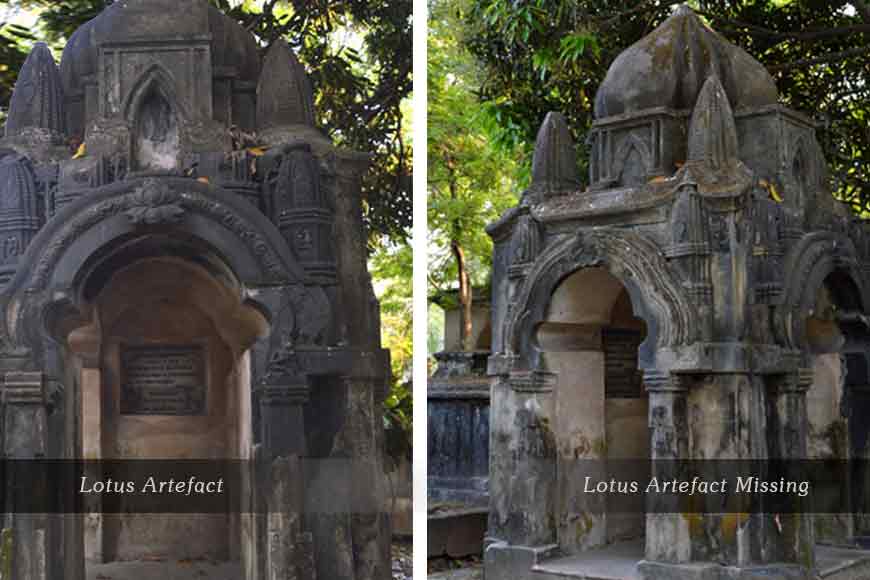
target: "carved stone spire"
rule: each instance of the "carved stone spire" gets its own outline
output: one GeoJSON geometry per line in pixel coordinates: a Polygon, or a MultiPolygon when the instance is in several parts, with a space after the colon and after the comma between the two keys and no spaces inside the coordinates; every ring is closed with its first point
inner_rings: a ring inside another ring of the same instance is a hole
{"type": "Polygon", "coordinates": [[[264,61],[257,91],[257,123],[259,129],[282,126],[299,125],[315,126],[312,90],[307,76],[303,67],[285,41],[278,39],[269,49],[264,61]]]}
{"type": "Polygon", "coordinates": [[[20,257],[40,228],[39,208],[36,185],[32,166],[26,158],[12,153],[0,159],[0,284],[4,284],[14,275],[20,257]]]}
{"type": "Polygon", "coordinates": [[[532,188],[545,193],[551,193],[569,191],[579,188],[580,184],[579,172],[577,168],[575,146],[568,125],[563,115],[558,112],[549,112],[546,116],[537,136],[532,165],[532,188]]]}
{"type": "Polygon", "coordinates": [[[58,135],[65,134],[65,116],[63,108],[63,93],[60,72],[46,44],[37,43],[26,60],[21,70],[12,95],[5,133],[7,137],[14,137],[29,128],[40,128],[58,135]]]}
{"type": "Polygon", "coordinates": [[[717,76],[711,75],[705,82],[694,107],[690,125],[688,147],[688,162],[701,162],[714,171],[720,171],[734,166],[738,159],[738,147],[736,127],[732,110],[726,93],[717,76]]]}

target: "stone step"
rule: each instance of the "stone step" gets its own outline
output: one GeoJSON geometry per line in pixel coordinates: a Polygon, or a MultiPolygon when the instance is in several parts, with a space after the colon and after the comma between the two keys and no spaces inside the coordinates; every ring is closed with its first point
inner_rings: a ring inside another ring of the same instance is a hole
{"type": "Polygon", "coordinates": [[[634,540],[615,543],[599,549],[592,550],[576,555],[554,558],[543,561],[532,568],[532,577],[536,580],[564,580],[568,578],[580,580],[640,580],[636,568],[637,562],[643,558],[643,543],[639,540],[634,540]]]}
{"type": "MultiPolygon", "coordinates": [[[[642,557],[642,552],[630,543],[612,545],[598,550],[593,550],[577,555],[550,559],[540,563],[532,568],[532,579],[537,580],[640,580],[636,567],[637,563],[642,557]]],[[[824,580],[870,580],[870,551],[844,547],[816,546],[816,563],[819,573],[818,577],[824,580]]],[[[682,566],[684,572],[690,572],[692,568],[698,567],[697,575],[704,577],[700,570],[710,564],[690,563],[682,566]]]]}
{"type": "Polygon", "coordinates": [[[870,580],[870,550],[858,550],[851,548],[840,548],[825,546],[817,546],[816,553],[816,562],[820,572],[820,577],[825,580],[870,580]]]}

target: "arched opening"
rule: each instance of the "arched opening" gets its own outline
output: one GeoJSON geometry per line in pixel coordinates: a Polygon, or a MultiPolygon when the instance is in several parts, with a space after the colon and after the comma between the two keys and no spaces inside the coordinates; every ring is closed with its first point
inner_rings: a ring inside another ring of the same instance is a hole
{"type": "Polygon", "coordinates": [[[178,116],[167,96],[156,81],[152,81],[142,93],[135,116],[134,133],[134,170],[146,172],[169,172],[178,168],[180,149],[178,116]]]}
{"type": "MultiPolygon", "coordinates": [[[[860,290],[848,273],[841,270],[833,270],[824,280],[804,321],[804,339],[812,359],[813,381],[807,394],[808,436],[808,458],[842,460],[870,457],[870,424],[865,420],[870,413],[870,376],[868,362],[870,351],[870,328],[866,319],[860,290]]],[[[856,472],[852,476],[817,494],[836,502],[845,497],[850,497],[855,518],[848,515],[818,515],[814,517],[817,542],[824,544],[841,544],[856,541],[866,543],[870,538],[870,522],[866,516],[870,503],[868,495],[868,473],[856,472]]],[[[837,512],[832,502],[831,512],[837,512]]]]}
{"type": "MultiPolygon", "coordinates": [[[[240,302],[239,291],[228,275],[220,275],[205,256],[196,261],[187,256],[149,253],[147,239],[138,244],[132,243],[101,259],[80,284],[90,321],[69,334],[67,367],[77,385],[77,396],[68,401],[69,437],[79,447],[75,456],[90,460],[221,460],[250,458],[253,441],[249,347],[268,332],[268,323],[259,311],[240,302]]],[[[204,561],[218,563],[239,576],[251,522],[227,507],[226,513],[180,514],[92,513],[84,519],[84,551],[89,574],[111,575],[138,572],[117,567],[119,562],[151,562],[204,561]]],[[[99,504],[90,508],[100,513],[99,504]]]]}
{"type": "Polygon", "coordinates": [[[592,267],[579,270],[565,278],[553,292],[544,320],[537,328],[536,339],[544,367],[558,374],[554,392],[555,423],[554,428],[557,451],[557,536],[560,549],[567,554],[576,554],[592,549],[614,549],[637,557],[625,562],[630,568],[643,557],[644,545],[645,515],[640,509],[635,513],[609,511],[612,506],[597,504],[595,496],[584,491],[584,477],[599,460],[628,459],[648,459],[650,455],[650,439],[648,423],[648,398],[642,383],[642,374],[638,362],[638,350],[647,333],[646,323],[636,315],[628,292],[623,284],[604,268],[592,267]]]}

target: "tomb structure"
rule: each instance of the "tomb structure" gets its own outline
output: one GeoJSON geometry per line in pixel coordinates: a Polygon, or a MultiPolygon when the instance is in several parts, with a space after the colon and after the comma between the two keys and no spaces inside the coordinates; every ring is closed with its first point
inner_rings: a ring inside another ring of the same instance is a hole
{"type": "MultiPolygon", "coordinates": [[[[855,555],[851,572],[832,571],[830,553],[817,545],[858,546],[867,534],[866,518],[800,514],[610,513],[600,498],[585,493],[574,468],[584,460],[866,458],[870,280],[870,230],[831,196],[827,167],[809,117],[780,105],[774,80],[761,64],[714,32],[689,8],[681,5],[660,27],[616,57],[597,93],[590,134],[590,186],[581,191],[572,135],[561,113],[548,113],[537,137],[530,185],[517,205],[487,229],[494,241],[493,263],[490,437],[490,511],[485,562],[487,580],[566,578],[813,578],[816,572],[867,575],[867,560],[855,555]]],[[[866,488],[866,481],[854,480],[845,487],[866,488]]]]}
{"type": "Polygon", "coordinates": [[[37,43],[18,76],[0,149],[0,366],[2,413],[0,441],[5,458],[238,460],[246,465],[241,505],[224,513],[137,516],[82,508],[72,491],[57,490],[61,509],[45,514],[20,513],[15,494],[5,497],[0,576],[24,580],[83,580],[87,564],[144,559],[235,561],[244,580],[314,579],[381,580],[390,577],[390,521],[386,513],[381,407],[389,377],[389,353],[381,348],[379,310],[366,264],[360,185],[371,155],[338,148],[317,128],[311,87],[303,67],[284,40],[262,48],[248,31],[203,0],[118,0],[72,34],[58,67],[46,45],[37,43]]]}

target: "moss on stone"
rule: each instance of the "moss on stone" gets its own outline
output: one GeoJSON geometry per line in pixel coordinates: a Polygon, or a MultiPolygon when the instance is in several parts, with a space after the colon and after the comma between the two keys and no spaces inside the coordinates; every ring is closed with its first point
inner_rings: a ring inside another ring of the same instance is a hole
{"type": "Polygon", "coordinates": [[[4,528],[0,533],[0,580],[11,580],[12,554],[13,540],[12,529],[8,528],[4,528]]]}

